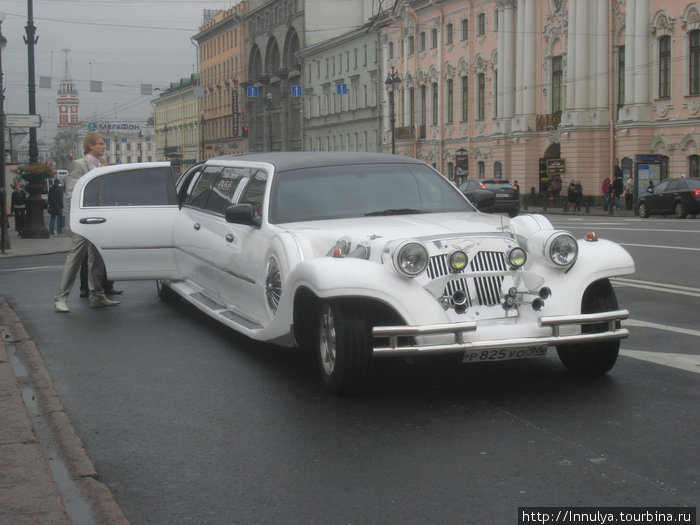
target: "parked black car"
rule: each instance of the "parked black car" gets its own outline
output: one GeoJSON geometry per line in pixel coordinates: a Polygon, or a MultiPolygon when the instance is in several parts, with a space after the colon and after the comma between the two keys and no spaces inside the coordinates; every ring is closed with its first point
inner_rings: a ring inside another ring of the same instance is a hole
{"type": "Polygon", "coordinates": [[[488,190],[494,193],[495,197],[494,208],[494,212],[507,212],[510,217],[514,217],[518,215],[520,206],[519,201],[519,190],[508,181],[503,179],[480,179],[479,182],[488,190]]]}
{"type": "Polygon", "coordinates": [[[639,196],[637,203],[637,210],[641,218],[646,218],[653,214],[673,214],[678,218],[684,218],[689,214],[700,213],[700,178],[672,178],[661,182],[651,190],[639,196]]]}
{"type": "Polygon", "coordinates": [[[494,211],[495,203],[495,194],[484,186],[479,180],[469,179],[460,184],[458,188],[479,211],[489,213],[494,211]]]}

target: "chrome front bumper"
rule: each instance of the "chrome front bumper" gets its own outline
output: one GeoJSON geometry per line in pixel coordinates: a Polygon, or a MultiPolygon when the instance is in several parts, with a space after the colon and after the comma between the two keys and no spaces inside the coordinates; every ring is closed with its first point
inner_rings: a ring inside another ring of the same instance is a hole
{"type": "Polygon", "coordinates": [[[587,343],[603,341],[619,340],[628,337],[629,333],[627,329],[616,327],[617,323],[629,317],[629,310],[616,310],[601,313],[540,317],[537,324],[541,327],[549,327],[551,331],[549,335],[484,341],[465,341],[465,333],[477,331],[477,323],[472,321],[448,324],[417,326],[382,326],[373,328],[373,337],[389,338],[389,346],[374,346],[373,355],[377,357],[390,356],[409,356],[435,354],[460,353],[468,351],[513,348],[528,348],[538,346],[544,346],[587,343]],[[427,344],[421,345],[399,344],[399,338],[413,338],[427,335],[435,335],[452,336],[454,341],[446,344],[427,344]],[[609,325],[606,331],[594,333],[583,333],[568,335],[560,335],[560,328],[564,326],[575,326],[587,324],[595,324],[604,322],[609,325]]]}

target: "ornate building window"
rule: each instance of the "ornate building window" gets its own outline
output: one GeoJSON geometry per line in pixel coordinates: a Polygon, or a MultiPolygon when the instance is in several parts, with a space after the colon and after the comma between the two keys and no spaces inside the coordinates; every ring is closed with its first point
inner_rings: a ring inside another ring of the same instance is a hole
{"type": "Polygon", "coordinates": [[[468,76],[464,75],[461,79],[461,122],[468,122],[469,106],[469,85],[468,76]]]}
{"type": "Polygon", "coordinates": [[[694,30],[689,33],[689,91],[690,95],[696,95],[700,94],[700,30],[694,30]]]}
{"type": "Polygon", "coordinates": [[[449,23],[446,26],[445,31],[446,35],[445,36],[445,43],[448,45],[453,43],[453,24],[449,23]]]}
{"type": "Polygon", "coordinates": [[[484,13],[480,13],[477,18],[477,35],[481,36],[486,34],[486,14],[484,13]]]}
{"type": "Polygon", "coordinates": [[[477,80],[477,95],[478,99],[477,104],[478,104],[477,111],[477,120],[485,120],[485,97],[486,93],[485,80],[485,73],[479,73],[477,80]]]}
{"type": "Polygon", "coordinates": [[[461,22],[461,40],[464,40],[462,41],[468,40],[469,36],[469,20],[464,18],[461,22]]]}
{"type": "Polygon", "coordinates": [[[438,30],[434,27],[431,31],[431,49],[434,49],[438,47],[438,30]]]}
{"type": "Polygon", "coordinates": [[[436,126],[439,122],[439,103],[438,105],[439,98],[438,87],[438,83],[435,82],[431,84],[432,111],[432,119],[431,124],[436,126]]]}
{"type": "Polygon", "coordinates": [[[688,176],[696,178],[700,176],[700,156],[696,155],[690,155],[688,158],[688,176]]]}
{"type": "Polygon", "coordinates": [[[671,80],[671,36],[664,36],[659,39],[659,98],[670,98],[671,80]]]}
{"type": "Polygon", "coordinates": [[[560,55],[552,57],[552,66],[551,89],[552,99],[551,97],[552,105],[552,113],[561,112],[563,108],[563,63],[562,56],[560,55]]]}
{"type": "Polygon", "coordinates": [[[454,83],[453,79],[447,79],[447,96],[446,119],[447,123],[454,123],[454,83]]]}

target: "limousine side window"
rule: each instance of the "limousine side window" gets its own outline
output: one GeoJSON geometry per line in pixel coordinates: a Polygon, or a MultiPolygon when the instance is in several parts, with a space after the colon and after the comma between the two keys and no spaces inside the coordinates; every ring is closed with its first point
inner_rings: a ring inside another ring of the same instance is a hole
{"type": "Polygon", "coordinates": [[[167,166],[140,168],[109,173],[95,178],[86,184],[83,193],[83,207],[143,206],[166,205],[177,205],[177,198],[171,168],[167,166]]]}

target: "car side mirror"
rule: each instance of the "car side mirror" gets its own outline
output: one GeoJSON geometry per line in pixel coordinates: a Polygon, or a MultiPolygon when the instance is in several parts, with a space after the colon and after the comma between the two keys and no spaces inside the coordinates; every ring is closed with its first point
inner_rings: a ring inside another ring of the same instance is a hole
{"type": "Polygon", "coordinates": [[[256,215],[253,205],[248,203],[229,206],[225,209],[225,219],[227,223],[246,225],[258,227],[261,225],[261,219],[259,215],[256,215]]]}

